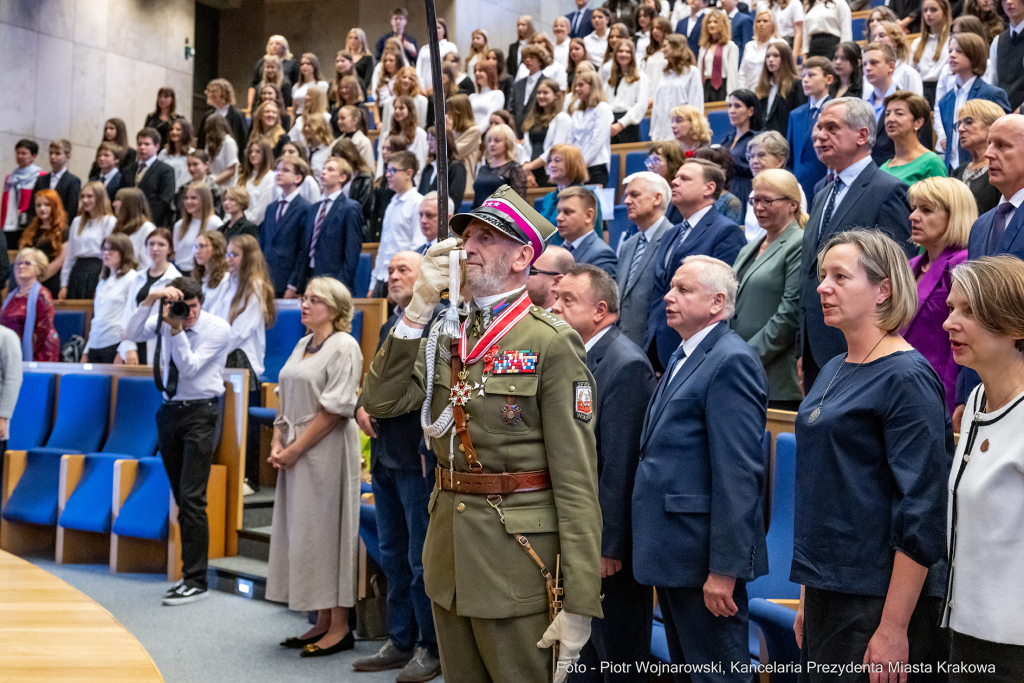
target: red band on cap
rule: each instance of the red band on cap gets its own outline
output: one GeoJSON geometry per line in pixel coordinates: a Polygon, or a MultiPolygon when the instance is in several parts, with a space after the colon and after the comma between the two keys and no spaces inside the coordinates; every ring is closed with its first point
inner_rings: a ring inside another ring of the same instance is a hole
{"type": "Polygon", "coordinates": [[[538,230],[531,224],[529,220],[510,203],[500,198],[492,198],[487,200],[482,204],[482,208],[488,208],[495,209],[504,214],[518,226],[521,228],[528,238],[534,250],[534,254],[531,264],[538,259],[543,250],[543,240],[538,230]]]}

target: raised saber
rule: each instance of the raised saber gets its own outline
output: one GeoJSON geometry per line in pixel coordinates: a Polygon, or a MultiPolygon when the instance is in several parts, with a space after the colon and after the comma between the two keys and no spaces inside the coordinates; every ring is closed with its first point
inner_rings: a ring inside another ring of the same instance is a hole
{"type": "Polygon", "coordinates": [[[447,170],[448,166],[447,151],[445,96],[442,80],[441,65],[435,6],[434,0],[424,0],[430,49],[430,59],[433,89],[435,138],[436,142],[437,186],[438,242],[449,238],[448,193],[447,170]]]}

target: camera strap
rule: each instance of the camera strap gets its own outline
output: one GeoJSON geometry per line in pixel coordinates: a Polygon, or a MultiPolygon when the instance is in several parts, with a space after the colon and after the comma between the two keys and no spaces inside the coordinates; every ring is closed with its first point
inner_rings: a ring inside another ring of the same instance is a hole
{"type": "Polygon", "coordinates": [[[157,334],[153,368],[155,383],[159,391],[166,393],[168,399],[173,399],[176,392],[178,381],[178,370],[175,365],[172,358],[168,359],[169,364],[167,384],[165,388],[163,381],[162,362],[162,340],[163,310],[164,300],[162,299],[157,303],[158,309],[158,313],[156,329],[157,334]]]}

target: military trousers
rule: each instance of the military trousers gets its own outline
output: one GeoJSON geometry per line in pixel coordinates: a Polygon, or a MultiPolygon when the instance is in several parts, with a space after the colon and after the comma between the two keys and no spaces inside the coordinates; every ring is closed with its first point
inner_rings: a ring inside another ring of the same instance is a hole
{"type": "Polygon", "coordinates": [[[432,601],[432,607],[442,669],[445,683],[543,683],[552,679],[552,649],[539,649],[536,645],[549,625],[548,611],[526,616],[501,619],[490,619],[458,616],[456,596],[449,611],[432,601]]]}

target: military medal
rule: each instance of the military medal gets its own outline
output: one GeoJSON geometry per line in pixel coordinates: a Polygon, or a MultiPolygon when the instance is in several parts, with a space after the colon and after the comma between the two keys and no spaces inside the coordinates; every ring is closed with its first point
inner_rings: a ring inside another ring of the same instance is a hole
{"type": "Polygon", "coordinates": [[[464,369],[458,373],[459,380],[451,390],[451,400],[454,405],[461,406],[465,406],[471,398],[471,388],[467,382],[468,374],[468,370],[464,369]]]}
{"type": "Polygon", "coordinates": [[[502,408],[502,416],[505,423],[510,426],[518,425],[521,421],[521,409],[515,403],[511,403],[502,408]]]}

